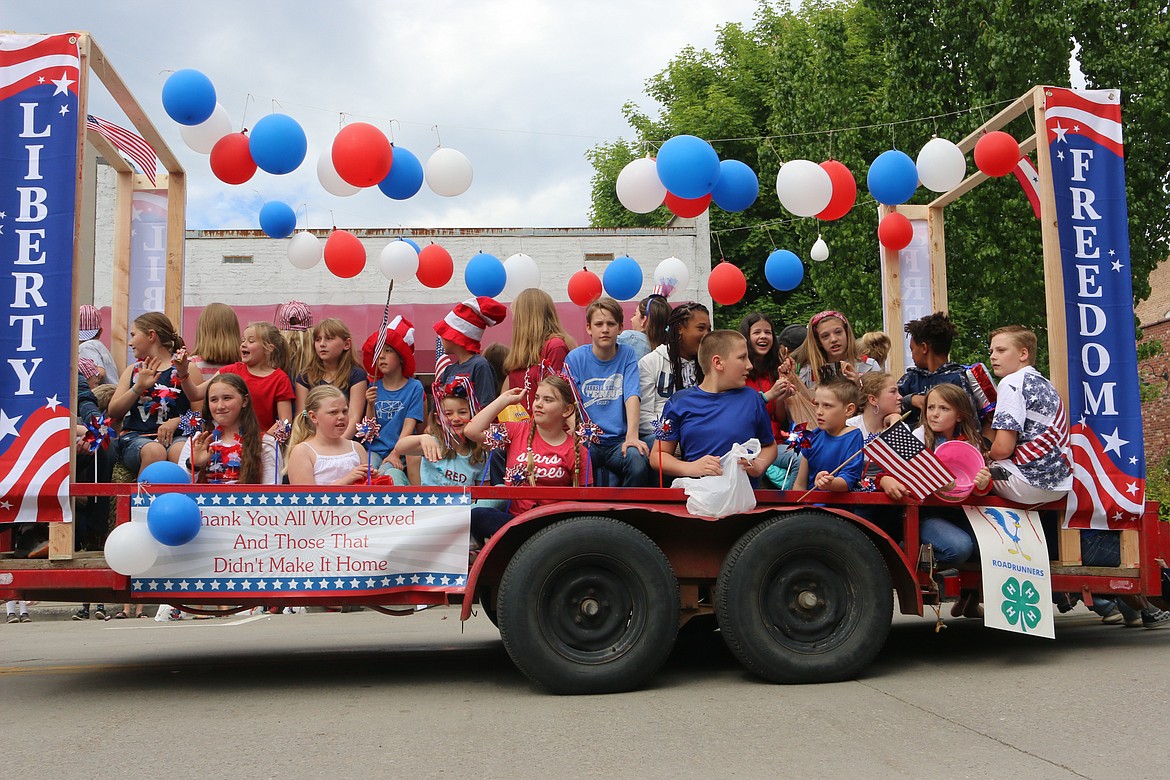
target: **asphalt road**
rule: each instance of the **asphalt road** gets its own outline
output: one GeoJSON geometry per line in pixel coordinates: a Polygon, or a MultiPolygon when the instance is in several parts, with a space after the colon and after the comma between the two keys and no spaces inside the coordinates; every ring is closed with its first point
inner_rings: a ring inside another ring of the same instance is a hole
{"type": "Polygon", "coordinates": [[[939,634],[930,620],[898,618],[885,649],[862,680],[828,685],[778,686],[760,682],[740,669],[715,633],[686,636],[648,690],[610,696],[556,697],[541,693],[512,666],[492,625],[481,616],[461,626],[455,609],[432,609],[404,619],[369,613],[239,617],[161,624],[146,620],[69,622],[62,620],[0,626],[0,773],[10,778],[155,777],[178,778],[519,777],[725,777],[1156,778],[1168,775],[1160,750],[1170,709],[1170,632],[1107,627],[1082,609],[1058,618],[1056,641],[1003,634],[966,620],[954,620],[939,634]]]}

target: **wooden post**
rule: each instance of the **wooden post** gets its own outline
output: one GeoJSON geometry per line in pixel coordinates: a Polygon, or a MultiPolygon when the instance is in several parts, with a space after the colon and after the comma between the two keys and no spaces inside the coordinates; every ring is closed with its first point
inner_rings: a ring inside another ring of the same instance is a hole
{"type": "Polygon", "coordinates": [[[167,177],[167,216],[165,312],[179,333],[183,330],[183,262],[184,258],[186,193],[185,174],[181,172],[170,172],[167,177]]]}
{"type": "Polygon", "coordinates": [[[119,371],[125,370],[127,356],[129,321],[128,317],[130,262],[130,243],[132,224],[133,172],[120,170],[117,174],[114,223],[111,316],[111,350],[119,371]]]}

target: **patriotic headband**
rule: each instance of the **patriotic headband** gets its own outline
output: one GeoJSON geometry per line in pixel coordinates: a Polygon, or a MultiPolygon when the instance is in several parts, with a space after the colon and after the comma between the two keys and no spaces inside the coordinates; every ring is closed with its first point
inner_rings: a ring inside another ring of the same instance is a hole
{"type": "Polygon", "coordinates": [[[843,314],[838,311],[832,310],[826,310],[815,315],[811,318],[809,326],[810,330],[815,328],[819,322],[825,319],[832,318],[840,319],[847,327],[851,327],[849,321],[843,314]]]}

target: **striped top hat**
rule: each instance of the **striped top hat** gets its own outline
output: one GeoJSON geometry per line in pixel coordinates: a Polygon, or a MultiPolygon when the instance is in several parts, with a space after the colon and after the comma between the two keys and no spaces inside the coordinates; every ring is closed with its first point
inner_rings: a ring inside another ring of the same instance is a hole
{"type": "Polygon", "coordinates": [[[440,337],[456,344],[473,353],[479,353],[481,346],[481,342],[486,328],[498,324],[506,318],[507,307],[491,298],[482,296],[469,299],[455,305],[452,311],[442,320],[435,323],[434,330],[440,337]]]}

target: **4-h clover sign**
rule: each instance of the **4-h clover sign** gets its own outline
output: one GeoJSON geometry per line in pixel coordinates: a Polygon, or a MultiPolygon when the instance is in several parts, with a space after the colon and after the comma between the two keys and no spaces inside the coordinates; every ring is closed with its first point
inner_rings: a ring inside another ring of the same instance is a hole
{"type": "Polygon", "coordinates": [[[1035,629],[1042,619],[1041,611],[1037,605],[1041,597],[1039,592],[1033,583],[1025,578],[1022,583],[1014,577],[1010,577],[1003,583],[1001,591],[1004,599],[1001,605],[1001,610],[1011,626],[1019,623],[1021,629],[1026,632],[1030,629],[1035,629]]]}

